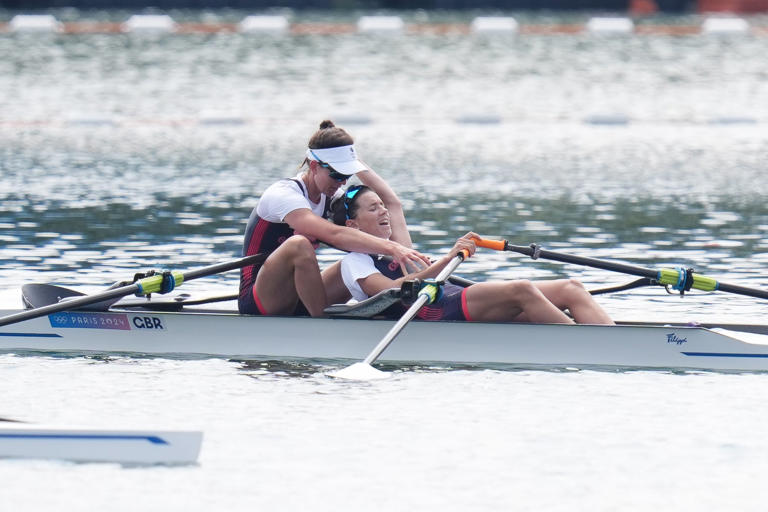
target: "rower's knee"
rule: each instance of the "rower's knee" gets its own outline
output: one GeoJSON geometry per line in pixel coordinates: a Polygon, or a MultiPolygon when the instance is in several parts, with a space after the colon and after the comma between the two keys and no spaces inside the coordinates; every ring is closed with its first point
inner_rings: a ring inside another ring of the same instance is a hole
{"type": "Polygon", "coordinates": [[[561,280],[563,284],[562,287],[563,292],[570,297],[577,298],[582,298],[589,294],[583,284],[578,279],[571,278],[561,280]]]}
{"type": "Polygon", "coordinates": [[[541,295],[541,293],[531,281],[523,279],[520,280],[508,281],[505,287],[505,297],[508,302],[515,305],[523,304],[541,295]]]}
{"type": "Polygon", "coordinates": [[[315,262],[316,260],[315,251],[313,245],[306,237],[299,235],[294,235],[289,238],[281,245],[281,249],[294,263],[296,265],[310,261],[315,262]]]}

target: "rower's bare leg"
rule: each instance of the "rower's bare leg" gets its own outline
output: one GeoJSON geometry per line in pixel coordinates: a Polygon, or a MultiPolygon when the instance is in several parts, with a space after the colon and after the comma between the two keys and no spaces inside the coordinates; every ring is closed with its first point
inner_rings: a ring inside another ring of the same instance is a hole
{"type": "Polygon", "coordinates": [[[534,284],[554,305],[563,310],[567,309],[577,323],[614,325],[615,323],[585,288],[581,282],[575,279],[563,279],[559,280],[534,282],[534,284]]]}
{"type": "Polygon", "coordinates": [[[349,291],[343,281],[341,274],[341,261],[337,261],[322,271],[321,274],[327,297],[329,304],[335,304],[344,303],[351,298],[349,291]]]}
{"type": "Polygon", "coordinates": [[[543,293],[528,280],[516,280],[512,281],[478,283],[468,287],[466,296],[468,312],[473,320],[482,321],[516,321],[522,314],[529,322],[540,323],[559,323],[570,324],[575,323],[570,318],[545,297],[543,293]]]}
{"type": "Polygon", "coordinates": [[[313,246],[305,236],[295,235],[288,239],[268,257],[258,274],[255,285],[256,292],[265,310],[271,314],[286,315],[292,314],[300,298],[312,317],[323,316],[327,301],[324,287],[313,246]]]}

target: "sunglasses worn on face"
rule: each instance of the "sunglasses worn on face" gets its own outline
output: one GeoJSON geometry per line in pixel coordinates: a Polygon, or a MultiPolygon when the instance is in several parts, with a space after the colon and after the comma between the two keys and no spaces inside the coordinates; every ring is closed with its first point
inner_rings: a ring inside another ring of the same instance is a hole
{"type": "Polygon", "coordinates": [[[350,176],[340,173],[334,169],[331,165],[319,159],[315,153],[310,150],[311,153],[321,167],[327,168],[329,172],[329,177],[335,180],[340,182],[346,180],[350,178],[350,176]]]}
{"type": "Polygon", "coordinates": [[[350,176],[340,173],[335,170],[328,165],[325,166],[329,169],[329,177],[339,182],[344,181],[350,178],[350,176]]]}

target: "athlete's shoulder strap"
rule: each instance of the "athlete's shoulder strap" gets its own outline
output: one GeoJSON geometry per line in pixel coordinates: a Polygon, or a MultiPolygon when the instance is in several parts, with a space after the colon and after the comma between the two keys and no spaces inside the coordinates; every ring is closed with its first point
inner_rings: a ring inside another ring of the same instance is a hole
{"type": "Polygon", "coordinates": [[[301,180],[294,178],[285,178],[286,180],[291,181],[297,184],[300,190],[305,197],[309,196],[308,195],[304,185],[301,181],[301,180]]]}

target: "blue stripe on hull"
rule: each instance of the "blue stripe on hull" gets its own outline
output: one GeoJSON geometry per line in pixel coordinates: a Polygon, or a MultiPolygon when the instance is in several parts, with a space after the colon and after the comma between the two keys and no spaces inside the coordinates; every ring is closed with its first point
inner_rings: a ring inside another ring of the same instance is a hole
{"type": "Polygon", "coordinates": [[[0,332],[0,336],[13,337],[30,337],[53,338],[59,338],[63,336],[53,333],[6,333],[0,332]]]}
{"type": "Polygon", "coordinates": [[[56,439],[79,440],[104,440],[108,441],[119,440],[145,440],[154,444],[170,444],[162,438],[156,436],[126,435],[92,434],[60,434],[12,433],[0,433],[0,439],[56,439]]]}
{"type": "Polygon", "coordinates": [[[718,353],[696,352],[680,352],[687,356],[715,357],[747,358],[768,358],[768,354],[760,354],[738,353],[718,353]]]}

